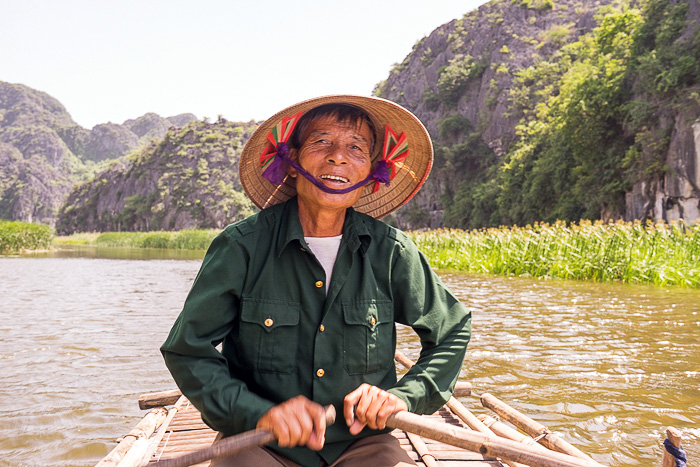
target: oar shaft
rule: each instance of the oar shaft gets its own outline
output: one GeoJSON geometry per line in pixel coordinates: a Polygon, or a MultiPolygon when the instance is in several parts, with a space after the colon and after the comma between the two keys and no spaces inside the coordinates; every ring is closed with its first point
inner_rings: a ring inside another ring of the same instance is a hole
{"type": "MultiPolygon", "coordinates": [[[[163,460],[155,463],[158,467],[186,467],[207,461],[218,457],[229,456],[245,450],[266,445],[275,441],[275,437],[273,433],[266,429],[257,429],[230,437],[224,438],[207,448],[187,454],[177,458],[163,460]]],[[[325,408],[326,424],[331,425],[335,422],[336,412],[333,406],[330,405],[325,408]]]]}
{"type": "Polygon", "coordinates": [[[273,433],[265,429],[257,429],[252,431],[222,439],[211,446],[207,448],[187,454],[177,458],[162,460],[155,463],[158,467],[186,467],[207,461],[208,460],[223,456],[229,456],[242,451],[256,447],[263,446],[274,441],[275,437],[273,433]]]}
{"type": "Polygon", "coordinates": [[[586,467],[599,466],[597,464],[564,454],[555,452],[543,453],[529,449],[521,443],[451,425],[435,422],[405,411],[392,414],[387,421],[388,427],[414,433],[418,435],[485,455],[510,460],[528,465],[538,465],[544,467],[586,467]]]}

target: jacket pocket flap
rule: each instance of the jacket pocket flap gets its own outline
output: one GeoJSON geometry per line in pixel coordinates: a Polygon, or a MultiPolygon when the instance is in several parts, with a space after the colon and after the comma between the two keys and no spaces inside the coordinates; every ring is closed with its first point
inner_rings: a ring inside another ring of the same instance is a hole
{"type": "Polygon", "coordinates": [[[376,325],[389,322],[393,322],[393,313],[390,301],[380,301],[372,300],[368,301],[347,303],[342,304],[345,323],[351,325],[364,325],[372,330],[376,325]]]}
{"type": "Polygon", "coordinates": [[[241,321],[258,325],[268,332],[280,326],[295,326],[299,324],[300,314],[300,307],[298,303],[269,300],[249,299],[243,299],[241,310],[241,321]]]}

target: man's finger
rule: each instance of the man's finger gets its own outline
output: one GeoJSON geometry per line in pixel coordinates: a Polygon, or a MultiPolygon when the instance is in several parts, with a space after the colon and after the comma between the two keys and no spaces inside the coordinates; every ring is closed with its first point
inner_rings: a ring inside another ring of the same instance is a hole
{"type": "Polygon", "coordinates": [[[311,417],[312,429],[308,437],[303,444],[307,445],[310,449],[319,450],[323,447],[325,441],[326,421],[326,416],[323,407],[319,406],[309,415],[311,417]]]}
{"type": "Polygon", "coordinates": [[[343,414],[347,425],[350,426],[354,423],[355,419],[355,408],[357,404],[361,397],[364,384],[359,387],[347,395],[344,400],[343,414]]]}
{"type": "Polygon", "coordinates": [[[360,420],[355,420],[349,427],[349,431],[352,435],[356,435],[360,433],[366,425],[366,424],[359,421],[360,420]]]}
{"type": "Polygon", "coordinates": [[[372,386],[367,386],[369,387],[363,389],[361,396],[356,406],[355,411],[355,417],[361,421],[366,424],[369,420],[368,413],[373,404],[376,397],[376,388],[372,386]]]}

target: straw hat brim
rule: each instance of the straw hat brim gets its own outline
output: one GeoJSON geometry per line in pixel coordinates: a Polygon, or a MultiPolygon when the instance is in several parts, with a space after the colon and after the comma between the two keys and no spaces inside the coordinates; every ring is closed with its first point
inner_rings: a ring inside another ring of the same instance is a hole
{"type": "Polygon", "coordinates": [[[286,201],[296,195],[295,180],[291,177],[287,177],[281,186],[276,186],[262,176],[263,169],[260,164],[260,156],[268,144],[267,136],[275,125],[285,117],[293,115],[301,111],[306,112],[321,105],[333,103],[349,104],[360,108],[368,114],[377,133],[373,157],[373,163],[380,159],[384,141],[385,126],[389,125],[397,135],[406,134],[409,152],[405,160],[397,166],[396,175],[387,187],[382,183],[377,193],[372,193],[375,184],[371,182],[363,188],[363,194],[353,208],[358,211],[379,219],[393,212],[412,198],[419,190],[425,182],[431,169],[433,160],[433,149],[430,137],[426,129],[416,116],[396,103],[381,98],[349,95],[332,95],[307,100],[288,107],[269,118],[257,128],[243,149],[239,165],[239,174],[241,185],[248,196],[258,208],[263,209],[286,201]]]}

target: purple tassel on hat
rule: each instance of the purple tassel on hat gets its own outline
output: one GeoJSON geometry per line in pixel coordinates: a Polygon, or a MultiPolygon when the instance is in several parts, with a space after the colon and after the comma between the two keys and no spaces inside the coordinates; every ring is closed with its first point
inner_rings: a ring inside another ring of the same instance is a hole
{"type": "Polygon", "coordinates": [[[373,177],[377,182],[384,183],[387,187],[390,182],[390,177],[388,168],[386,160],[383,159],[377,162],[374,170],[373,177]]]}
{"type": "Polygon", "coordinates": [[[282,184],[286,175],[287,169],[287,165],[284,160],[289,153],[287,143],[281,142],[277,146],[277,153],[273,160],[263,172],[262,176],[272,183],[273,185],[278,186],[282,184]]]}

